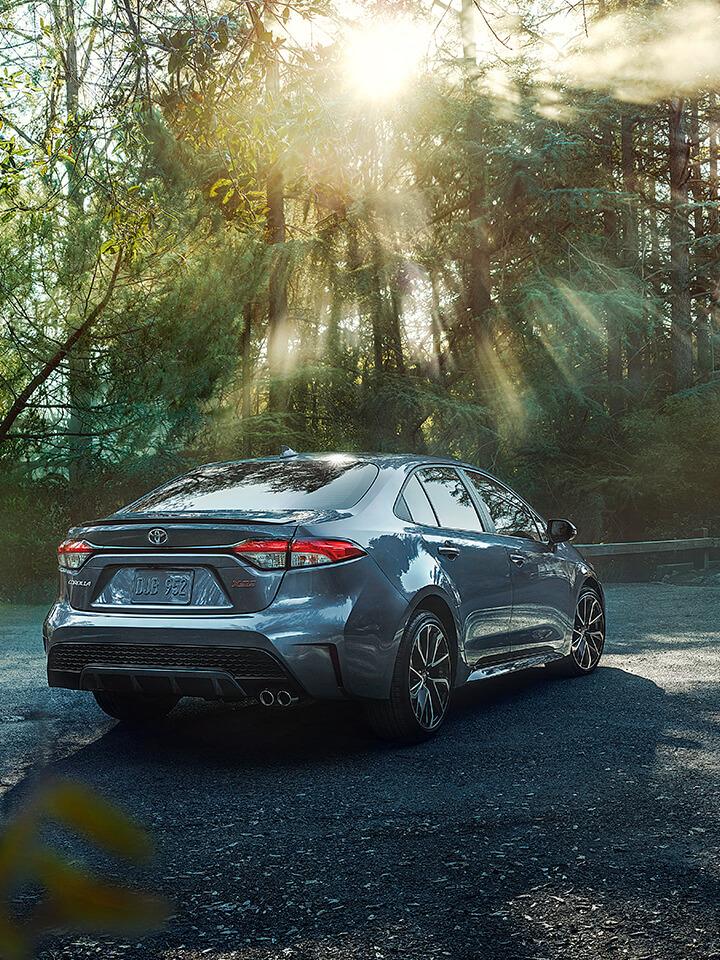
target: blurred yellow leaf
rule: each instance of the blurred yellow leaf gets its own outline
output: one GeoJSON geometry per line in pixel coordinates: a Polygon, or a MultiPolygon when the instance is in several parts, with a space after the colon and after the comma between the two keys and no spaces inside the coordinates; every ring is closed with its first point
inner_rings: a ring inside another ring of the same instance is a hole
{"type": "Polygon", "coordinates": [[[78,784],[66,782],[56,785],[46,794],[44,804],[49,815],[80,833],[111,852],[133,859],[147,858],[152,852],[152,844],[147,834],[129,820],[122,811],[92,791],[78,784]]]}
{"type": "Polygon", "coordinates": [[[33,858],[35,867],[34,876],[48,893],[46,905],[50,918],[57,918],[61,926],[77,929],[112,931],[147,930],[162,922],[167,914],[166,904],[158,898],[109,884],[71,865],[47,849],[40,849],[33,858]]]}
{"type": "Polygon", "coordinates": [[[135,860],[146,858],[152,850],[150,838],[120,810],[91,790],[75,783],[59,782],[43,788],[9,823],[0,837],[0,960],[26,960],[32,953],[36,942],[43,934],[68,929],[97,932],[142,932],[160,925],[167,915],[168,907],[164,900],[141,891],[134,891],[105,881],[65,859],[42,840],[44,824],[49,821],[61,824],[108,851],[135,860]],[[13,917],[13,896],[23,884],[28,882],[45,893],[21,919],[13,917]]]}
{"type": "Polygon", "coordinates": [[[3,960],[25,960],[29,953],[29,947],[25,937],[22,936],[18,928],[5,916],[0,913],[0,957],[3,960]]]}
{"type": "Polygon", "coordinates": [[[26,814],[18,817],[7,826],[4,833],[0,837],[0,895],[12,884],[17,882],[18,874],[22,875],[22,866],[29,847],[39,826],[34,816],[26,814]]]}

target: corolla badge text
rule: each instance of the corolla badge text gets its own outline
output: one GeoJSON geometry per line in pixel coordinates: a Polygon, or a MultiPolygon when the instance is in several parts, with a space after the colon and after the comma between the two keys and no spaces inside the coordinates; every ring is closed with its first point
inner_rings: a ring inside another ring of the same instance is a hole
{"type": "Polygon", "coordinates": [[[89,580],[81,580],[70,578],[67,585],[77,587],[90,587],[93,583],[89,580]]]}

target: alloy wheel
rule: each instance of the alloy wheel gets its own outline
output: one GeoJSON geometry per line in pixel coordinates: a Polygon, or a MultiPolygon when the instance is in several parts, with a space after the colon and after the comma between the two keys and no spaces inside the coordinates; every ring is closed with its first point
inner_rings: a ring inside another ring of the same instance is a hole
{"type": "Polygon", "coordinates": [[[588,592],[581,596],[578,604],[572,636],[571,651],[575,662],[582,671],[589,671],[596,666],[603,652],[605,636],[605,621],[601,604],[597,596],[593,593],[588,592]]]}
{"type": "Polygon", "coordinates": [[[419,724],[426,730],[432,730],[442,721],[450,698],[451,686],[452,664],[448,640],[441,628],[433,622],[422,626],[416,634],[411,651],[409,665],[409,692],[412,708],[419,724]]]}

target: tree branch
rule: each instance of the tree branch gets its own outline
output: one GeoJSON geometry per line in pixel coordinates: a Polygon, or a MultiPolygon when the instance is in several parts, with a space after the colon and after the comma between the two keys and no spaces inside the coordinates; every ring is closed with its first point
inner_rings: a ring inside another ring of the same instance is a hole
{"type": "Polygon", "coordinates": [[[68,355],[76,344],[93,325],[102,314],[110,301],[118,278],[124,253],[122,247],[117,256],[106,292],[101,301],[97,303],[81,324],[71,332],[55,353],[17,396],[7,413],[0,422],[0,443],[7,438],[9,431],[14,423],[27,406],[30,399],[39,387],[43,385],[68,355]]]}

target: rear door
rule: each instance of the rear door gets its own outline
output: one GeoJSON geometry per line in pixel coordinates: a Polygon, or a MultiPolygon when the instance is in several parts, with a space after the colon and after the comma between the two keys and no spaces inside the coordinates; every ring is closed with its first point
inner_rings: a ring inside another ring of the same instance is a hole
{"type": "Polygon", "coordinates": [[[484,659],[500,658],[510,650],[508,637],[511,611],[511,583],[508,558],[503,547],[484,531],[482,521],[462,477],[453,466],[438,465],[418,469],[406,486],[404,493],[406,501],[416,499],[419,491],[428,498],[438,527],[425,527],[423,535],[429,551],[434,555],[456,588],[463,626],[462,642],[468,664],[474,666],[484,659]]]}
{"type": "Polygon", "coordinates": [[[466,470],[466,475],[486,507],[494,524],[498,541],[504,544],[512,572],[513,607],[511,628],[514,653],[561,649],[566,635],[568,611],[571,606],[571,573],[568,563],[558,556],[544,536],[537,518],[513,492],[486,475],[466,470]]]}

